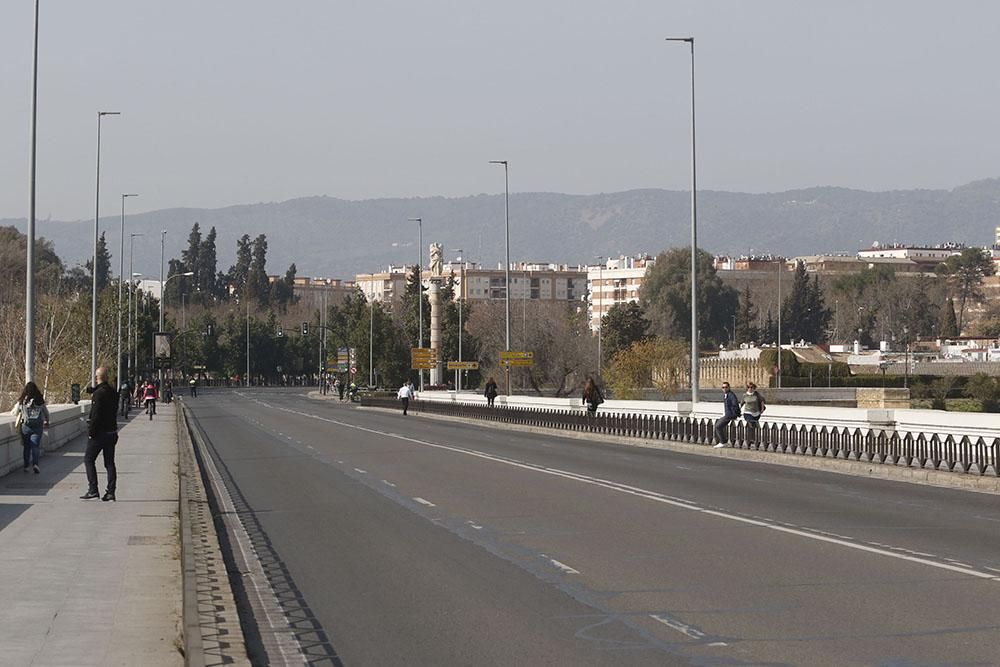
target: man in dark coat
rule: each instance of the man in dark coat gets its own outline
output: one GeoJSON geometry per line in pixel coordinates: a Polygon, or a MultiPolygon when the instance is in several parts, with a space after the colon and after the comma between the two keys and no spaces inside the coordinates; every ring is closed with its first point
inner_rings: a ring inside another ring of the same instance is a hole
{"type": "Polygon", "coordinates": [[[722,383],[724,403],[724,416],[715,421],[715,438],[717,442],[713,448],[723,448],[727,446],[728,442],[728,427],[731,422],[739,418],[740,414],[739,403],[735,394],[730,390],[730,386],[728,382],[722,383]]]}
{"type": "Polygon", "coordinates": [[[117,425],[117,393],[108,383],[108,368],[100,367],[95,374],[90,414],[88,420],[88,441],[84,461],[89,490],[80,498],[87,500],[99,497],[96,461],[98,454],[102,454],[108,477],[107,489],[101,501],[115,501],[117,475],[114,458],[116,444],[118,440],[117,425]]]}

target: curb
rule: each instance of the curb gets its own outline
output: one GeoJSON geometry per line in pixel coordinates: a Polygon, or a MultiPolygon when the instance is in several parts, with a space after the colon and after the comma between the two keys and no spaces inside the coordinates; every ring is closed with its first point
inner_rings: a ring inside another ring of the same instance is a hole
{"type": "MultiPolygon", "coordinates": [[[[710,446],[664,440],[657,440],[530,426],[420,412],[411,407],[410,414],[419,417],[507,430],[556,436],[606,444],[610,443],[703,456],[808,469],[840,474],[996,495],[1000,495],[1000,477],[990,477],[974,474],[915,468],[819,456],[812,456],[731,448],[715,449],[710,446]]],[[[399,412],[389,408],[370,406],[357,406],[362,409],[392,412],[399,412]]]]}
{"type": "Polygon", "coordinates": [[[251,664],[246,654],[245,642],[238,611],[213,519],[201,468],[195,451],[185,406],[178,401],[177,420],[178,465],[181,538],[181,562],[183,582],[183,627],[185,664],[189,667],[204,667],[208,664],[223,664],[247,667],[251,664]]]}

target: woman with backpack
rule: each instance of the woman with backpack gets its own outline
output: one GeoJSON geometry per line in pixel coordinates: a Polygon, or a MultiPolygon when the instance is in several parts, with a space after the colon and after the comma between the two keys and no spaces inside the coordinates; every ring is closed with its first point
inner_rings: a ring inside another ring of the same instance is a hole
{"type": "Polygon", "coordinates": [[[604,398],[600,390],[592,378],[587,376],[583,393],[583,400],[587,407],[588,416],[595,417],[598,406],[604,402],[604,398]]]}
{"type": "Polygon", "coordinates": [[[495,399],[498,394],[497,384],[492,376],[490,376],[485,385],[484,395],[487,400],[488,407],[493,407],[495,399]]]}
{"type": "Polygon", "coordinates": [[[16,418],[15,425],[19,429],[22,441],[23,449],[24,473],[33,468],[34,474],[40,474],[40,469],[38,465],[43,429],[49,426],[49,412],[41,392],[35,383],[28,381],[25,386],[11,412],[16,418]]]}

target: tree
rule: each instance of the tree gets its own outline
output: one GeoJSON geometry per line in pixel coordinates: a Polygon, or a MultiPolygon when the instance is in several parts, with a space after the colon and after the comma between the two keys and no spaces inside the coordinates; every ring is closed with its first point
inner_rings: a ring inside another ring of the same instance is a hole
{"type": "Polygon", "coordinates": [[[958,255],[953,255],[937,267],[937,272],[947,278],[954,294],[959,299],[959,308],[957,318],[957,328],[960,335],[964,328],[966,310],[968,302],[981,302],[984,297],[982,286],[985,278],[994,274],[994,267],[991,258],[979,248],[966,248],[958,255]]]}
{"type": "MultiPolygon", "coordinates": [[[[658,256],[656,263],[648,269],[640,293],[640,303],[651,323],[651,332],[660,336],[690,340],[691,316],[690,249],[676,248],[658,256]]],[[[727,329],[738,306],[738,294],[735,289],[724,284],[717,275],[711,254],[699,249],[697,265],[699,328],[701,340],[699,344],[719,344],[727,339],[727,329]]]]}
{"type": "Polygon", "coordinates": [[[977,324],[976,331],[979,336],[995,338],[1000,337],[1000,303],[994,302],[988,307],[986,312],[977,324]]]}
{"type": "Polygon", "coordinates": [[[645,339],[650,325],[644,314],[641,306],[637,302],[615,303],[601,319],[602,353],[606,359],[611,358],[620,351],[628,348],[635,343],[645,339]]]}
{"type": "Polygon", "coordinates": [[[944,338],[955,338],[959,336],[959,328],[958,321],[956,317],[954,303],[953,299],[949,297],[942,311],[942,316],[939,331],[940,336],[944,338]]]}
{"type": "Polygon", "coordinates": [[[254,298],[259,306],[266,306],[270,299],[270,286],[267,275],[266,268],[267,239],[265,234],[261,234],[253,240],[251,260],[246,283],[246,293],[249,298],[254,298]]]}
{"type": "Polygon", "coordinates": [[[984,373],[977,373],[969,378],[966,383],[965,390],[968,395],[979,401],[984,411],[993,412],[997,411],[997,404],[1000,397],[1000,387],[996,379],[984,373]]]}
{"type": "Polygon", "coordinates": [[[201,302],[208,303],[213,299],[223,299],[226,295],[220,292],[220,284],[217,278],[217,254],[216,241],[217,235],[214,225],[201,243],[198,254],[199,270],[197,285],[201,292],[201,302]]]}
{"type": "Polygon", "coordinates": [[[796,262],[791,291],[781,305],[782,335],[784,339],[800,339],[812,342],[824,342],[826,338],[826,329],[830,316],[829,310],[825,307],[822,293],[817,276],[811,281],[805,269],[804,262],[796,262]]]}
{"type": "Polygon", "coordinates": [[[283,309],[297,300],[294,294],[294,285],[297,272],[296,264],[292,263],[289,267],[283,279],[275,282],[272,287],[272,294],[274,303],[283,309]]]}
{"type": "MultiPolygon", "coordinates": [[[[12,226],[0,227],[0,284],[5,286],[4,295],[18,295],[18,300],[24,295],[13,287],[23,288],[26,274],[26,259],[27,237],[12,226]]],[[[35,281],[37,290],[42,293],[58,288],[63,275],[64,268],[62,262],[55,252],[52,242],[38,236],[35,241],[35,281]]]]}
{"type": "Polygon", "coordinates": [[[252,259],[252,245],[251,240],[248,234],[244,234],[237,242],[236,259],[234,265],[230,267],[228,274],[226,278],[230,288],[234,291],[238,298],[242,298],[245,296],[250,266],[252,259]]]}
{"type": "Polygon", "coordinates": [[[184,280],[194,289],[184,290],[189,293],[201,288],[202,268],[200,262],[202,239],[199,223],[195,221],[188,238],[188,248],[182,252],[181,260],[186,270],[195,274],[189,279],[184,280]]]}
{"type": "Polygon", "coordinates": [[[425,288],[422,287],[421,280],[417,267],[415,265],[407,275],[407,280],[402,300],[399,322],[406,340],[413,347],[418,347],[419,327],[419,319],[420,306],[418,300],[418,293],[423,302],[423,330],[424,334],[423,347],[429,347],[430,315],[430,307],[425,288]]]}
{"type": "Polygon", "coordinates": [[[760,332],[756,323],[758,319],[758,309],[753,303],[749,283],[747,283],[742,294],[736,320],[734,345],[745,343],[749,343],[760,340],[760,332]]]}
{"type": "Polygon", "coordinates": [[[620,351],[614,356],[611,367],[607,374],[607,383],[616,398],[627,400],[642,398],[642,389],[655,387],[665,400],[688,383],[689,371],[688,347],[683,341],[660,338],[649,338],[635,343],[628,348],[620,351]]]}
{"type": "MultiPolygon", "coordinates": [[[[103,231],[100,235],[97,246],[97,288],[98,292],[103,292],[109,284],[110,280],[110,276],[111,256],[108,250],[105,238],[105,234],[103,231]]],[[[86,261],[84,266],[88,272],[91,272],[91,279],[93,276],[93,259],[86,261]]]]}

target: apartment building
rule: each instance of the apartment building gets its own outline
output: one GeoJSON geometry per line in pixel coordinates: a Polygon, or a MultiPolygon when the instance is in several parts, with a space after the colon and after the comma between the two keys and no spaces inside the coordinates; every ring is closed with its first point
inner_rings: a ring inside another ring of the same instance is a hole
{"type": "MultiPolygon", "coordinates": [[[[587,272],[584,267],[561,264],[537,262],[521,262],[510,265],[511,300],[536,300],[560,302],[578,302],[587,295],[587,272]]],[[[503,300],[506,294],[505,284],[506,276],[502,263],[495,268],[483,267],[477,263],[468,261],[453,261],[442,264],[442,275],[455,281],[455,297],[471,301],[503,300]]],[[[399,303],[405,290],[407,274],[413,267],[391,266],[386,271],[368,274],[358,274],[355,278],[356,287],[376,301],[389,304],[391,308],[399,303]]],[[[430,270],[423,270],[422,275],[425,284],[431,277],[430,270]]]]}
{"type": "Polygon", "coordinates": [[[617,258],[608,258],[603,264],[587,267],[587,275],[588,291],[590,296],[588,311],[590,326],[593,331],[598,331],[602,317],[616,304],[638,301],[639,293],[647,268],[655,264],[655,258],[641,255],[636,257],[621,256],[617,258]]]}

